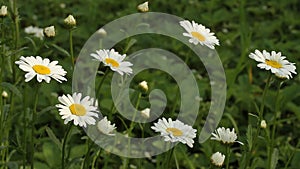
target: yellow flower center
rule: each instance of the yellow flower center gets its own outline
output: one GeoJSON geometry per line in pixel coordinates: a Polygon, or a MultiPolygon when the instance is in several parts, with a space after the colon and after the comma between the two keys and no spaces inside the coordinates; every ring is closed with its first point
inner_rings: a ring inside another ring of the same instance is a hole
{"type": "Polygon", "coordinates": [[[39,74],[46,75],[51,73],[50,69],[48,67],[41,65],[35,65],[32,67],[35,72],[39,74]]]}
{"type": "Polygon", "coordinates": [[[110,64],[114,67],[119,67],[119,63],[115,60],[110,58],[106,58],[105,60],[106,64],[110,64]]]}
{"type": "Polygon", "coordinates": [[[69,106],[69,108],[72,114],[75,115],[80,116],[84,116],[86,114],[86,110],[85,107],[79,104],[71,104],[73,105],[69,106]]]}
{"type": "Polygon", "coordinates": [[[171,132],[174,136],[182,136],[183,134],[184,133],[180,130],[176,128],[167,128],[166,130],[167,132],[171,132]]]}
{"type": "Polygon", "coordinates": [[[282,65],[276,61],[266,59],[265,62],[266,64],[270,66],[278,69],[278,68],[282,68],[282,65]]]}
{"type": "Polygon", "coordinates": [[[200,41],[202,42],[205,41],[205,37],[201,34],[197,32],[191,32],[191,35],[196,38],[200,41]]]}

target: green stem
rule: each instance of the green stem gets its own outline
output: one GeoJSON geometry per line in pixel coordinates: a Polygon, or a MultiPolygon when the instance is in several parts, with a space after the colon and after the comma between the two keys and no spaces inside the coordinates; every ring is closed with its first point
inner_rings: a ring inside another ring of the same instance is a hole
{"type": "Polygon", "coordinates": [[[269,146],[268,162],[268,166],[270,169],[271,165],[272,159],[271,161],[274,145],[275,136],[277,123],[277,119],[280,118],[279,105],[279,97],[280,89],[282,85],[284,82],[283,80],[278,86],[276,94],[275,105],[275,113],[274,120],[272,128],[271,136],[269,146]]]}
{"type": "Polygon", "coordinates": [[[173,149],[169,150],[167,156],[165,166],[164,168],[169,169],[170,167],[171,158],[173,154],[175,148],[171,148],[173,149]]]}
{"type": "Polygon", "coordinates": [[[180,168],[179,165],[176,155],[176,147],[174,147],[174,150],[173,155],[175,160],[176,168],[179,169],[180,168]]]}
{"type": "MultiPolygon", "coordinates": [[[[259,119],[260,117],[259,122],[263,119],[263,115],[265,103],[265,99],[267,91],[269,87],[272,75],[271,73],[270,73],[268,78],[263,92],[263,97],[262,95],[263,99],[262,97],[262,102],[259,113],[259,119]]],[[[260,128],[260,124],[258,124],[259,126],[260,128]]]]}
{"type": "Polygon", "coordinates": [[[100,93],[100,90],[103,84],[105,79],[109,73],[109,68],[106,68],[105,72],[97,88],[96,93],[96,97],[97,99],[100,93]]]}
{"type": "Polygon", "coordinates": [[[96,156],[94,156],[92,163],[92,169],[95,169],[96,167],[96,161],[101,154],[101,148],[97,151],[96,156]]]}
{"type": "Polygon", "coordinates": [[[138,111],[138,109],[140,102],[142,94],[143,93],[139,92],[137,100],[135,109],[134,113],[130,126],[128,133],[129,137],[134,127],[135,122],[134,124],[134,122],[136,115],[138,111]]]}
{"type": "Polygon", "coordinates": [[[31,137],[31,169],[34,169],[34,152],[35,150],[34,145],[35,147],[34,143],[35,133],[34,135],[35,131],[35,124],[37,113],[37,107],[39,92],[40,87],[39,85],[35,88],[37,88],[35,95],[34,107],[33,108],[32,118],[31,137]]]}
{"type": "Polygon", "coordinates": [[[74,58],[73,45],[73,40],[72,33],[73,29],[69,29],[69,37],[70,49],[71,61],[73,69],[74,69],[75,62],[74,58]]]}
{"type": "Polygon", "coordinates": [[[230,146],[228,145],[226,145],[226,169],[229,169],[230,155],[230,146]]]}
{"type": "Polygon", "coordinates": [[[90,157],[90,150],[92,149],[92,145],[93,143],[88,137],[87,143],[88,147],[84,160],[82,165],[82,169],[87,168],[88,168],[90,167],[85,165],[87,165],[87,162],[90,157]]]}
{"type": "MultiPolygon", "coordinates": [[[[14,36],[15,44],[15,50],[18,50],[19,46],[19,16],[17,6],[17,0],[13,0],[13,14],[14,18],[13,16],[15,27],[15,32],[14,36]]],[[[14,64],[16,57],[17,54],[13,55],[13,56],[11,61],[13,73],[13,80],[14,82],[16,81],[16,77],[15,62],[14,64]]]]}
{"type": "Polygon", "coordinates": [[[62,154],[61,165],[62,163],[62,169],[65,169],[65,151],[66,147],[65,149],[67,141],[67,140],[72,127],[72,123],[69,123],[64,137],[63,139],[62,154]]]}

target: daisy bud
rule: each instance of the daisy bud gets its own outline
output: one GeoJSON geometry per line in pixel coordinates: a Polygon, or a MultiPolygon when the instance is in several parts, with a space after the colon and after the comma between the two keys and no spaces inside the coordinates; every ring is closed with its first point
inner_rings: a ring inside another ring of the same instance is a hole
{"type": "Polygon", "coordinates": [[[265,120],[262,120],[260,124],[260,127],[264,129],[267,127],[267,124],[265,120]]]}
{"type": "Polygon", "coordinates": [[[106,33],[105,29],[101,28],[97,31],[97,35],[98,33],[101,37],[105,37],[107,35],[107,31],[106,33]]]}
{"type": "Polygon", "coordinates": [[[145,92],[149,91],[148,90],[148,86],[146,81],[143,81],[139,83],[139,87],[145,92]]]}
{"type": "Polygon", "coordinates": [[[145,118],[149,118],[150,116],[150,110],[151,109],[147,108],[141,111],[141,115],[145,118]]]}
{"type": "Polygon", "coordinates": [[[46,36],[47,37],[54,37],[55,35],[55,27],[54,26],[50,26],[45,28],[44,29],[44,33],[46,36]]]}
{"type": "Polygon", "coordinates": [[[7,98],[8,96],[8,94],[5,90],[4,92],[3,90],[2,95],[3,98],[7,98]]]}
{"type": "Polygon", "coordinates": [[[0,13],[0,17],[5,17],[7,14],[7,6],[1,6],[0,13]]]}
{"type": "Polygon", "coordinates": [[[219,152],[214,153],[211,157],[211,160],[212,164],[218,167],[221,167],[223,164],[225,159],[225,155],[224,155],[219,152]]]}
{"type": "Polygon", "coordinates": [[[137,6],[137,9],[141,12],[148,12],[149,11],[148,2],[148,1],[145,2],[137,6]]]}
{"type": "Polygon", "coordinates": [[[68,17],[64,19],[64,21],[65,25],[71,28],[75,27],[76,25],[76,21],[74,17],[72,16],[74,15],[69,15],[68,17]]]}

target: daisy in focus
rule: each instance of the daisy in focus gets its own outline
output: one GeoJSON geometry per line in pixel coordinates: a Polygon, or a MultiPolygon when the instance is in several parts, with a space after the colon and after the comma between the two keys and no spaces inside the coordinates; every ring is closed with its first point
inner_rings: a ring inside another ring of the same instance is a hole
{"type": "Polygon", "coordinates": [[[212,136],[211,140],[216,140],[222,142],[224,144],[231,144],[236,142],[242,145],[243,145],[243,143],[239,141],[236,141],[237,137],[236,133],[234,131],[234,127],[231,132],[229,128],[225,129],[224,127],[220,127],[214,132],[216,133],[212,133],[213,137],[212,136]]]}
{"type": "Polygon", "coordinates": [[[254,53],[250,53],[249,57],[253,59],[258,62],[260,62],[257,66],[262,69],[271,70],[272,73],[281,78],[286,78],[288,79],[292,78],[292,73],[295,74],[297,74],[295,70],[296,70],[296,67],[293,65],[296,63],[292,63],[284,59],[287,57],[281,55],[281,52],[275,53],[277,52],[273,51],[270,53],[265,50],[262,52],[256,49],[254,53]]]}
{"type": "Polygon", "coordinates": [[[223,153],[217,152],[215,153],[211,156],[211,160],[212,164],[218,167],[221,167],[223,164],[225,159],[225,155],[221,154],[223,153]]]}
{"type": "Polygon", "coordinates": [[[71,121],[73,120],[74,125],[78,125],[81,127],[87,127],[87,125],[95,125],[96,123],[95,117],[96,118],[98,118],[97,101],[94,105],[94,99],[87,96],[83,98],[81,93],[73,93],[73,95],[65,95],[58,97],[58,99],[61,104],[57,104],[56,107],[59,108],[59,113],[62,117],[63,120],[64,118],[64,124],[66,124],[71,121]]]}
{"type": "Polygon", "coordinates": [[[107,117],[104,117],[103,119],[98,122],[97,127],[100,132],[107,135],[114,136],[115,134],[113,133],[115,129],[116,129],[115,124],[111,124],[111,123],[108,119],[107,121],[107,117]]]}
{"type": "Polygon", "coordinates": [[[208,47],[212,49],[215,49],[214,45],[219,45],[219,40],[215,37],[213,32],[210,32],[210,29],[207,28],[201,24],[195,23],[193,20],[191,24],[191,22],[187,20],[186,20],[178,22],[180,23],[180,24],[187,32],[183,33],[184,36],[190,37],[189,42],[195,44],[193,45],[197,45],[199,42],[201,45],[205,45],[208,47]]]}
{"type": "Polygon", "coordinates": [[[122,61],[125,59],[126,55],[126,54],[121,55],[113,49],[109,50],[97,50],[96,53],[92,53],[91,56],[95,58],[97,60],[101,62],[106,66],[109,66],[111,70],[118,72],[120,75],[127,74],[131,74],[132,72],[132,68],[129,67],[133,64],[127,61],[122,61]]]}
{"type": "Polygon", "coordinates": [[[154,126],[150,127],[156,132],[160,132],[162,137],[164,137],[164,141],[176,142],[180,142],[187,145],[192,148],[193,146],[194,140],[193,140],[196,136],[196,132],[197,130],[192,128],[191,126],[185,124],[178,120],[174,121],[173,122],[171,118],[168,119],[168,121],[165,118],[159,119],[157,123],[154,123],[154,126]]]}
{"type": "Polygon", "coordinates": [[[16,61],[15,64],[19,65],[19,68],[24,71],[29,73],[25,73],[25,82],[27,82],[31,80],[36,76],[37,76],[37,81],[41,83],[43,79],[44,80],[48,83],[50,82],[51,78],[52,78],[61,83],[63,82],[61,81],[67,81],[67,79],[63,76],[65,76],[67,72],[61,67],[63,66],[57,65],[59,61],[54,61],[50,62],[49,58],[44,58],[44,59],[39,56],[34,57],[32,56],[27,57],[21,56],[19,61],[16,61]]]}

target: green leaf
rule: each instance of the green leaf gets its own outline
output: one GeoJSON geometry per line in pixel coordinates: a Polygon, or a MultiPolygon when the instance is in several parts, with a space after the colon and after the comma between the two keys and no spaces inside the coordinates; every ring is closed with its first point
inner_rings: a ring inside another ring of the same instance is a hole
{"type": "Polygon", "coordinates": [[[62,48],[63,47],[58,46],[55,44],[51,44],[52,48],[53,47],[62,53],[69,57],[70,57],[70,56],[69,52],[62,48]]]}
{"type": "Polygon", "coordinates": [[[57,167],[59,166],[61,161],[60,162],[61,157],[60,156],[61,154],[58,148],[51,142],[45,142],[43,145],[43,154],[45,158],[45,160],[50,167],[53,168],[57,167]]]}
{"type": "Polygon", "coordinates": [[[249,149],[250,151],[252,149],[252,145],[253,135],[252,126],[250,125],[248,125],[248,127],[246,135],[249,149]]]}
{"type": "Polygon", "coordinates": [[[59,140],[55,135],[51,128],[47,127],[46,126],[46,131],[51,140],[56,144],[61,151],[62,151],[62,144],[59,140]]]}
{"type": "Polygon", "coordinates": [[[278,162],[278,158],[280,158],[278,156],[279,152],[278,154],[278,150],[276,147],[273,151],[271,158],[271,165],[270,169],[275,169],[278,162]]]}
{"type": "Polygon", "coordinates": [[[1,85],[2,87],[7,89],[14,93],[16,95],[21,99],[22,99],[22,94],[17,87],[16,88],[13,84],[6,82],[2,82],[1,85]]]}

